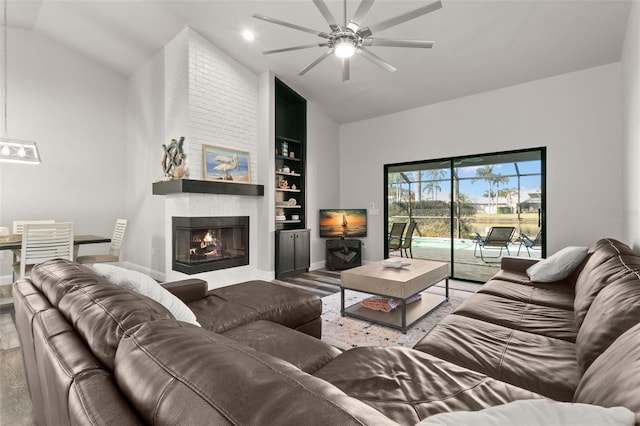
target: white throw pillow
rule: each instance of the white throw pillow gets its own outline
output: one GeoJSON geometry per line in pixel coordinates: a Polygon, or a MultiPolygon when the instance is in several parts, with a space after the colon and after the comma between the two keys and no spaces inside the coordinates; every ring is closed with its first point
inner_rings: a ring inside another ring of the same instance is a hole
{"type": "Polygon", "coordinates": [[[464,411],[445,413],[434,415],[420,422],[416,426],[457,426],[462,425],[485,426],[549,426],[553,425],[572,426],[633,426],[635,422],[635,414],[627,408],[621,407],[607,408],[595,405],[576,403],[557,402],[544,399],[534,399],[530,400],[520,400],[472,412],[464,411]]]}
{"type": "Polygon", "coordinates": [[[561,280],[570,275],[573,270],[587,257],[588,247],[582,247],[570,246],[562,249],[551,256],[538,262],[527,269],[526,273],[533,282],[552,282],[561,280]]]}
{"type": "Polygon", "coordinates": [[[124,288],[126,288],[148,297],[161,304],[170,311],[177,320],[190,323],[199,326],[194,313],[178,298],[164,288],[151,277],[145,274],[135,271],[108,264],[96,263],[89,266],[99,275],[105,278],[109,281],[124,288]]]}

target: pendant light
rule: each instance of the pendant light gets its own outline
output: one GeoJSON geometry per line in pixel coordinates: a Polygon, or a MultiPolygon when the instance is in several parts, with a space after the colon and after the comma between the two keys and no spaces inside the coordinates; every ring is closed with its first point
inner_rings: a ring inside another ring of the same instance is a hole
{"type": "Polygon", "coordinates": [[[3,42],[2,46],[3,62],[3,113],[4,121],[2,137],[0,137],[0,162],[11,162],[25,164],[40,164],[40,158],[36,142],[13,139],[8,138],[8,85],[7,81],[8,63],[8,57],[7,40],[8,36],[7,13],[7,0],[3,0],[3,42]]]}

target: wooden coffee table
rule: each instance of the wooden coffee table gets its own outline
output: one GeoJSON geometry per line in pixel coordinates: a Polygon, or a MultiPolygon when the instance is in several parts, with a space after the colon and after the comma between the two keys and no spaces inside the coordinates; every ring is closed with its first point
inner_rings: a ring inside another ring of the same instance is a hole
{"type": "Polygon", "coordinates": [[[384,267],[382,261],[347,270],[341,272],[341,316],[348,316],[365,320],[400,330],[405,333],[408,328],[447,300],[449,296],[449,263],[417,259],[405,259],[409,265],[398,269],[394,268],[384,267]],[[366,308],[359,303],[345,308],[345,290],[350,290],[397,299],[401,302],[399,307],[389,312],[378,311],[366,308]],[[423,291],[445,279],[445,296],[435,294],[423,291]],[[423,298],[419,301],[407,304],[406,300],[421,292],[423,298]]]}

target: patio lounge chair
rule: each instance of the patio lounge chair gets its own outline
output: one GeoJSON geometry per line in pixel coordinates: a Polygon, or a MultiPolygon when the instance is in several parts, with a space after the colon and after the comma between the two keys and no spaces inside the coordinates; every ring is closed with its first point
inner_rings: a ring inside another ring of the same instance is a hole
{"type": "Polygon", "coordinates": [[[402,238],[404,230],[406,226],[406,222],[397,222],[392,224],[392,228],[389,234],[388,241],[388,248],[389,252],[399,250],[402,242],[402,238]]]}
{"type": "Polygon", "coordinates": [[[398,243],[394,244],[394,247],[389,246],[391,252],[392,251],[399,250],[402,258],[402,252],[404,249],[404,256],[408,258],[410,257],[413,258],[411,246],[412,242],[412,237],[417,225],[415,221],[411,221],[408,226],[405,234],[398,243]]]}
{"type": "Polygon", "coordinates": [[[530,250],[542,250],[542,232],[541,230],[533,240],[526,233],[520,232],[521,243],[518,248],[518,252],[517,254],[518,256],[523,245],[526,249],[530,258],[531,254],[530,250]]]}
{"type": "Polygon", "coordinates": [[[510,256],[509,245],[512,241],[513,236],[515,232],[516,227],[509,227],[497,226],[490,228],[488,234],[484,238],[477,232],[475,239],[474,256],[481,258],[483,262],[489,262],[484,258],[491,259],[497,259],[501,257],[504,248],[510,256]],[[500,250],[497,256],[485,256],[482,249],[498,249],[500,250]],[[477,253],[479,248],[479,257],[477,253]]]}

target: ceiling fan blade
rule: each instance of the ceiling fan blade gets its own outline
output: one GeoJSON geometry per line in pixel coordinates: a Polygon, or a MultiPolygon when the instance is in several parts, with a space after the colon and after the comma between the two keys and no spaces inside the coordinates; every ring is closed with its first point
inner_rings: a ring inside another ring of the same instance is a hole
{"type": "Polygon", "coordinates": [[[253,14],[254,18],[266,21],[272,23],[280,25],[297,30],[317,35],[323,38],[327,38],[330,36],[326,33],[322,32],[283,21],[273,18],[258,14],[253,14]]]}
{"type": "Polygon", "coordinates": [[[433,41],[409,40],[383,39],[385,38],[370,38],[362,40],[365,46],[379,46],[398,47],[421,48],[429,48],[433,47],[434,43],[433,41]]]}
{"type": "Polygon", "coordinates": [[[361,24],[362,20],[369,10],[373,4],[375,0],[362,0],[359,6],[351,20],[351,23],[355,24],[359,26],[361,24]]]}
{"type": "Polygon", "coordinates": [[[313,0],[313,2],[316,6],[327,22],[333,31],[338,30],[338,25],[336,19],[328,8],[326,4],[323,0],[313,0]]]}
{"type": "Polygon", "coordinates": [[[333,49],[328,49],[325,53],[308,65],[300,71],[297,75],[300,76],[304,75],[304,74],[317,65],[323,60],[325,59],[333,53],[333,49]]]}
{"type": "Polygon", "coordinates": [[[262,52],[263,55],[278,53],[291,51],[317,47],[326,47],[329,45],[326,43],[319,43],[315,44],[305,45],[278,49],[267,51],[262,52]]]}
{"type": "Polygon", "coordinates": [[[343,58],[342,61],[342,81],[344,82],[349,80],[350,78],[350,59],[348,58],[343,58]]]}
{"type": "Polygon", "coordinates": [[[390,72],[394,72],[398,70],[393,66],[368,50],[362,47],[361,47],[359,52],[363,53],[365,58],[376,65],[390,72]]]}
{"type": "Polygon", "coordinates": [[[425,14],[432,12],[441,8],[442,4],[440,0],[438,0],[425,6],[410,12],[389,19],[370,26],[369,28],[372,33],[375,33],[391,27],[408,21],[416,18],[425,14]]]}

